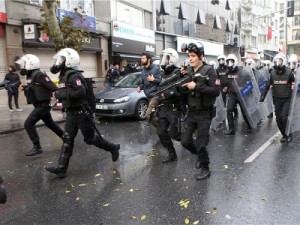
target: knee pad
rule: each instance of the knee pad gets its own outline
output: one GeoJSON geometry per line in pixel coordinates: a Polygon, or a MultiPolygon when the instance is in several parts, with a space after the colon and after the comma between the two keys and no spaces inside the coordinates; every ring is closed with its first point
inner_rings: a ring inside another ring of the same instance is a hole
{"type": "Polygon", "coordinates": [[[62,138],[64,143],[66,143],[70,145],[72,144],[72,140],[69,134],[70,133],[64,132],[62,138]]]}

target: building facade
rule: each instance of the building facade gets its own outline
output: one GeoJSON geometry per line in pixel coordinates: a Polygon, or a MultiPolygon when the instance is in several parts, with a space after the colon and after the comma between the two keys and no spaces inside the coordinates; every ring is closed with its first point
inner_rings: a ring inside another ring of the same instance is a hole
{"type": "Polygon", "coordinates": [[[278,31],[279,25],[279,12],[275,12],[279,10],[279,5],[277,0],[242,0],[241,15],[241,20],[242,24],[241,29],[241,46],[245,46],[245,53],[244,58],[251,58],[257,61],[261,59],[267,59],[272,60],[273,56],[278,53],[279,49],[279,35],[278,31]]]}

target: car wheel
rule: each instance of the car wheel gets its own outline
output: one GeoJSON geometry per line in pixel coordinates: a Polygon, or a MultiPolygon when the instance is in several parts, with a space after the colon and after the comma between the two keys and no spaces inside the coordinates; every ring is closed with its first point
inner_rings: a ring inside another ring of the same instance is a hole
{"type": "Polygon", "coordinates": [[[141,100],[137,103],[136,108],[136,115],[135,115],[137,119],[141,120],[145,120],[146,118],[146,113],[148,106],[148,102],[145,100],[141,100]]]}

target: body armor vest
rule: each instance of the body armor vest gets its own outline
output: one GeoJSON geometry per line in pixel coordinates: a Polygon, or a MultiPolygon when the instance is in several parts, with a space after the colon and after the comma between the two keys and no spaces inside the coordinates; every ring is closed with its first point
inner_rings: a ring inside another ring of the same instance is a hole
{"type": "Polygon", "coordinates": [[[226,85],[228,83],[227,74],[227,68],[225,67],[219,67],[218,69],[218,73],[221,85],[226,85]]]}
{"type": "MultiPolygon", "coordinates": [[[[60,86],[59,90],[61,91],[65,91],[68,93],[72,93],[74,90],[72,86],[70,81],[77,72],[78,74],[78,71],[71,69],[70,69],[65,72],[65,73],[60,79],[60,86]]],[[[63,99],[62,101],[63,107],[67,109],[78,108],[87,103],[86,97],[82,97],[84,98],[69,99],[71,98],[63,99]]],[[[83,86],[83,81],[81,81],[82,83],[83,86]]],[[[78,79],[80,79],[79,77],[78,75],[78,79]]]]}
{"type": "Polygon", "coordinates": [[[232,72],[231,72],[227,75],[228,83],[229,90],[231,93],[235,93],[235,91],[232,83],[234,80],[235,79],[239,78],[238,77],[238,73],[239,71],[237,70],[232,72]]]}
{"type": "Polygon", "coordinates": [[[43,74],[40,70],[36,70],[32,72],[31,77],[31,83],[29,84],[33,90],[35,101],[36,99],[36,103],[46,102],[50,102],[52,92],[51,94],[51,92],[48,88],[42,85],[36,81],[38,76],[42,75],[43,74]]]}
{"type": "MultiPolygon", "coordinates": [[[[188,105],[191,110],[197,110],[201,111],[204,110],[212,109],[215,102],[216,97],[210,95],[205,93],[201,93],[196,91],[192,91],[188,93],[188,102],[187,100],[188,105]]],[[[192,79],[195,83],[203,85],[207,85],[208,84],[208,80],[209,78],[207,73],[210,68],[211,70],[211,66],[207,65],[203,65],[200,70],[200,71],[194,73],[193,71],[192,79]]]]}
{"type": "Polygon", "coordinates": [[[272,90],[273,96],[280,98],[287,98],[291,96],[292,94],[291,85],[289,82],[289,69],[288,71],[286,68],[285,73],[280,74],[275,72],[277,71],[275,69],[272,73],[273,81],[273,86],[272,90]]]}

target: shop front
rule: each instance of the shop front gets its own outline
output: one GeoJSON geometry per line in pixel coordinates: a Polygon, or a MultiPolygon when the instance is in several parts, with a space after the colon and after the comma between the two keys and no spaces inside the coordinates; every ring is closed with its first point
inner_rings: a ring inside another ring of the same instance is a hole
{"type": "Polygon", "coordinates": [[[159,57],[154,56],[155,52],[155,36],[154,31],[134,26],[117,21],[113,21],[111,44],[112,57],[111,61],[113,65],[117,64],[121,67],[127,68],[136,67],[140,67],[141,54],[145,52],[151,54],[155,60],[159,58],[159,57]]]}

